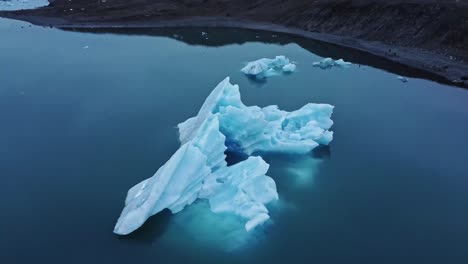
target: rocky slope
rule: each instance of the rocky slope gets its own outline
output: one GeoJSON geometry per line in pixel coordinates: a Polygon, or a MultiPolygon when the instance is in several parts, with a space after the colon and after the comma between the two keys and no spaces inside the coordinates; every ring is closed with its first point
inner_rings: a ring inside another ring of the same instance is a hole
{"type": "Polygon", "coordinates": [[[23,19],[39,24],[48,24],[61,27],[82,26],[189,26],[203,25],[251,27],[282,31],[319,39],[371,52],[408,65],[430,71],[460,85],[468,85],[468,0],[411,0],[407,1],[391,0],[215,0],[54,0],[49,7],[34,10],[10,12],[0,12],[0,16],[23,19]]]}

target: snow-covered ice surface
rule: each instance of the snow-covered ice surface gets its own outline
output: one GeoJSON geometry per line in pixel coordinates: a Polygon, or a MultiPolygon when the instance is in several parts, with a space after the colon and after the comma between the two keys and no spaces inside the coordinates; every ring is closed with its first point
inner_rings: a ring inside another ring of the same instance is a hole
{"type": "Polygon", "coordinates": [[[238,86],[230,83],[227,77],[208,96],[196,117],[191,118],[178,125],[181,146],[171,158],[150,178],[132,187],[128,192],[124,209],[115,227],[114,232],[123,235],[131,233],[138,228],[151,216],[167,208],[176,214],[198,199],[207,199],[212,213],[234,215],[245,220],[244,229],[248,231],[265,222],[270,218],[266,204],[279,199],[274,180],[266,175],[269,166],[260,156],[249,156],[255,153],[273,153],[304,154],[309,152],[320,144],[325,145],[329,144],[333,137],[333,132],[328,130],[334,124],[330,118],[334,107],[326,104],[308,104],[298,110],[291,112],[279,110],[277,106],[269,106],[262,108],[255,106],[247,107],[242,103],[238,86]],[[231,166],[227,166],[225,152],[226,150],[251,157],[231,166]]]}
{"type": "Polygon", "coordinates": [[[286,56],[281,55],[274,58],[275,59],[264,58],[254,61],[247,63],[247,65],[240,70],[248,76],[254,77],[258,79],[263,79],[271,76],[280,74],[281,72],[288,73],[294,72],[296,68],[296,65],[290,61],[286,56]]]}
{"type": "Polygon", "coordinates": [[[315,62],[313,64],[314,67],[318,67],[322,69],[329,69],[333,67],[340,67],[344,68],[348,67],[352,65],[352,63],[348,62],[346,62],[342,59],[334,60],[331,58],[326,58],[321,61],[315,62]]]}
{"type": "Polygon", "coordinates": [[[11,11],[15,10],[32,9],[40,7],[48,6],[49,2],[46,0],[0,0],[0,10],[7,10],[11,11]]]}

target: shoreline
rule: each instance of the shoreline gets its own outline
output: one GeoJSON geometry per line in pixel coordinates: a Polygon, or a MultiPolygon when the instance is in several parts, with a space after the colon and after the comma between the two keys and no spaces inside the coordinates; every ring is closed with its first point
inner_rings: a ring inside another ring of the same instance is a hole
{"type": "MultiPolygon", "coordinates": [[[[292,35],[325,43],[355,50],[380,57],[391,62],[407,66],[430,74],[439,82],[455,86],[468,88],[468,64],[451,56],[441,54],[421,48],[394,46],[378,41],[372,41],[334,34],[308,31],[297,27],[292,27],[268,22],[258,21],[240,17],[210,16],[189,16],[180,18],[168,17],[148,17],[128,19],[119,19],[113,20],[108,18],[100,21],[95,21],[83,19],[79,21],[74,21],[64,18],[45,15],[35,15],[34,12],[42,13],[40,9],[24,12],[0,12],[1,17],[25,21],[40,26],[53,27],[66,30],[79,29],[98,29],[167,28],[192,27],[237,28],[268,31],[292,35]]],[[[50,10],[50,6],[43,10],[50,10]]]]}

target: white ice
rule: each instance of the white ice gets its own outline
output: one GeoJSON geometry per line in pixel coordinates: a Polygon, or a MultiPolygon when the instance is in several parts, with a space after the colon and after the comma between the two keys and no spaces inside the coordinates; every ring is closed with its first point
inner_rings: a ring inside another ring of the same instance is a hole
{"type": "Polygon", "coordinates": [[[280,72],[290,73],[296,70],[296,65],[290,61],[287,57],[281,55],[275,57],[275,59],[264,58],[254,61],[247,63],[247,65],[241,69],[241,72],[249,76],[255,77],[258,79],[263,79],[270,76],[279,74],[280,72]]]}
{"type": "Polygon", "coordinates": [[[227,77],[208,96],[197,115],[178,125],[180,137],[181,146],[169,160],[150,178],[132,187],[128,192],[124,208],[114,230],[115,233],[124,235],[132,232],[138,228],[151,216],[167,208],[176,214],[198,199],[205,199],[209,201],[210,208],[213,213],[235,215],[245,220],[244,228],[249,231],[266,221],[270,218],[266,204],[279,199],[274,180],[266,175],[269,166],[261,157],[253,156],[231,166],[227,166],[225,152],[227,150],[248,155],[265,152],[302,154],[309,152],[320,144],[329,144],[334,134],[329,130],[333,123],[330,117],[334,107],[326,104],[307,104],[299,110],[288,112],[279,110],[277,106],[269,106],[262,108],[255,106],[247,107],[242,103],[238,86],[230,83],[227,77]]]}
{"type": "Polygon", "coordinates": [[[295,71],[296,69],[296,65],[292,63],[289,63],[282,67],[283,72],[287,73],[291,73],[295,71]]]}
{"type": "Polygon", "coordinates": [[[245,228],[249,230],[262,223],[269,218],[265,204],[278,199],[275,182],[265,174],[270,166],[261,158],[253,157],[228,167],[225,160],[225,136],[220,132],[218,117],[214,115],[209,115],[200,126],[192,139],[181,146],[171,158],[157,171],[155,175],[131,188],[128,192],[123,211],[115,227],[114,232],[123,235],[129,234],[138,228],[151,216],[167,208],[175,214],[199,198],[204,198],[209,200],[212,211],[216,213],[228,213],[237,215],[247,220],[245,228]]]}
{"type": "Polygon", "coordinates": [[[226,145],[229,151],[250,155],[254,153],[277,153],[304,154],[309,152],[320,144],[327,145],[333,140],[333,132],[329,131],[333,123],[331,117],[334,106],[327,104],[316,104],[310,103],[295,111],[289,112],[278,109],[278,106],[273,105],[262,108],[255,106],[245,106],[241,100],[238,86],[229,83],[229,77],[218,85],[207,98],[197,116],[189,119],[179,125],[179,138],[182,143],[186,143],[194,137],[200,125],[207,116],[214,114],[219,116],[220,131],[226,136],[226,145]]]}
{"type": "Polygon", "coordinates": [[[322,69],[328,69],[334,67],[340,67],[344,68],[348,67],[353,64],[349,62],[345,62],[343,59],[335,60],[331,59],[333,58],[326,58],[321,61],[317,62],[314,62],[313,65],[314,67],[318,67],[322,69]]]}
{"type": "Polygon", "coordinates": [[[397,79],[404,83],[407,83],[408,82],[408,78],[402,76],[398,76],[397,79]]]}

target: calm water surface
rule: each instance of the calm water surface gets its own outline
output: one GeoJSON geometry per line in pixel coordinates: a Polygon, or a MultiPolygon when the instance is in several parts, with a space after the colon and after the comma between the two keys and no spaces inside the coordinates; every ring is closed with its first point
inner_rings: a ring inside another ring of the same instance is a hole
{"type": "Polygon", "coordinates": [[[344,263],[348,264],[377,263],[468,263],[468,91],[419,78],[411,78],[407,84],[396,80],[396,74],[423,77],[420,73],[374,58],[310,41],[272,33],[227,29],[186,29],[151,31],[117,32],[126,34],[100,34],[73,32],[37,27],[9,20],[0,20],[0,263],[344,263]],[[234,218],[210,214],[205,203],[199,202],[176,215],[165,212],[153,218],[139,231],[129,237],[118,237],[111,232],[121,211],[126,193],[131,186],[152,175],[178,148],[176,124],[196,114],[207,95],[226,76],[239,85],[245,104],[264,106],[275,103],[285,110],[294,110],[309,102],[335,104],[334,122],[335,139],[330,146],[308,156],[292,157],[265,156],[272,166],[268,173],[277,183],[281,201],[271,206],[272,220],[251,234],[246,234],[234,218]],[[298,64],[298,72],[287,76],[275,76],[262,83],[251,82],[238,71],[247,61],[281,54],[288,56],[298,64]],[[355,63],[350,69],[319,70],[311,65],[322,56],[342,57],[355,63]]]}

